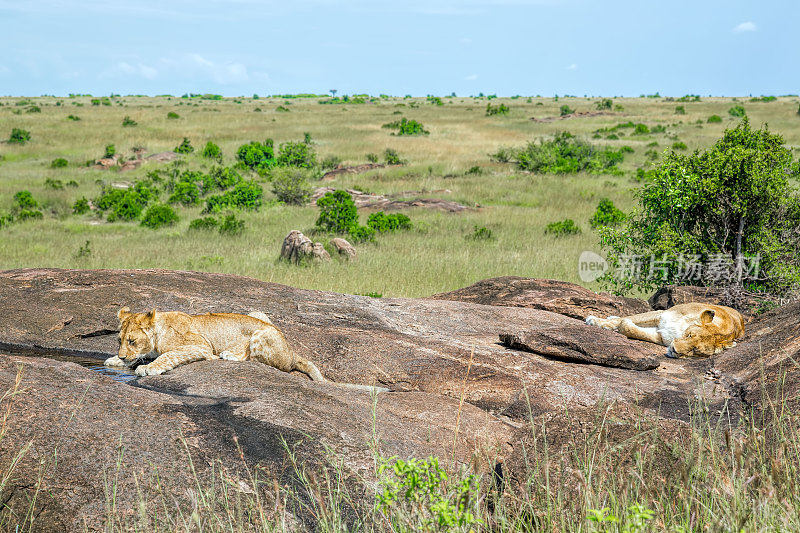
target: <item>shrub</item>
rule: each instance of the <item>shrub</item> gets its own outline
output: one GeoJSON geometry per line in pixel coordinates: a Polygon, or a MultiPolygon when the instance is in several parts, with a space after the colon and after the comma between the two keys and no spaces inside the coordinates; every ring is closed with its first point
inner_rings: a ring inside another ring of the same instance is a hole
{"type": "Polygon", "coordinates": [[[377,163],[379,160],[378,155],[373,153],[368,153],[365,157],[368,162],[373,163],[377,163]]]}
{"type": "Polygon", "coordinates": [[[507,156],[515,161],[519,169],[541,173],[553,173],[558,174],[579,172],[584,171],[595,174],[604,173],[617,173],[621,172],[615,166],[624,159],[623,151],[604,148],[598,149],[588,143],[578,140],[571,134],[566,132],[556,134],[552,140],[543,141],[539,143],[532,142],[522,149],[512,151],[508,154],[494,154],[496,159],[507,156]]]}
{"type": "Polygon", "coordinates": [[[272,190],[276,197],[285,204],[294,205],[303,205],[307,202],[311,195],[312,191],[309,183],[307,171],[299,168],[283,168],[273,170],[272,175],[272,190]]]}
{"type": "Polygon", "coordinates": [[[602,226],[615,226],[623,222],[626,217],[625,213],[616,207],[610,199],[605,198],[600,201],[594,214],[589,221],[592,228],[596,228],[602,226]]]}
{"type": "Polygon", "coordinates": [[[32,209],[38,207],[39,203],[35,200],[30,192],[26,190],[22,190],[15,193],[14,198],[16,205],[19,209],[32,209]]]}
{"type": "Polygon", "coordinates": [[[411,229],[412,225],[409,217],[399,213],[387,215],[381,211],[373,213],[368,217],[367,226],[380,233],[411,229]]]}
{"type": "Polygon", "coordinates": [[[178,119],[181,117],[175,112],[171,111],[167,113],[167,119],[178,119]]]}
{"type": "Polygon", "coordinates": [[[234,214],[228,214],[222,221],[219,226],[219,232],[224,235],[236,236],[242,234],[245,228],[245,224],[243,220],[238,219],[234,214]]]}
{"type": "Polygon", "coordinates": [[[565,104],[560,107],[560,116],[564,116],[575,113],[575,110],[570,108],[569,106],[565,104]]]}
{"type": "Polygon", "coordinates": [[[65,187],[62,181],[57,179],[47,178],[44,184],[46,188],[49,188],[57,190],[61,190],[65,187]]]}
{"type": "Polygon", "coordinates": [[[157,191],[149,184],[142,182],[137,182],[133,187],[126,189],[107,188],[102,191],[100,196],[96,199],[94,203],[98,210],[104,212],[108,211],[107,221],[112,222],[118,220],[134,220],[139,218],[142,212],[147,205],[158,196],[157,191]]]}
{"type": "Polygon", "coordinates": [[[179,203],[185,206],[191,206],[199,204],[201,194],[197,184],[192,181],[180,181],[174,184],[173,192],[168,199],[168,203],[172,204],[179,203]]]}
{"type": "Polygon", "coordinates": [[[66,184],[67,187],[72,187],[77,188],[79,185],[77,181],[75,180],[69,180],[66,184]]]}
{"type": "Polygon", "coordinates": [[[476,165],[469,168],[465,173],[467,175],[480,175],[483,173],[483,169],[479,166],[476,165]]]}
{"type": "Polygon", "coordinates": [[[633,134],[636,135],[641,135],[648,134],[650,133],[650,129],[647,125],[639,123],[635,125],[633,134]]]}
{"type": "Polygon", "coordinates": [[[282,106],[278,106],[276,109],[277,112],[290,112],[290,109],[286,107],[281,105],[282,106]]]}
{"type": "Polygon", "coordinates": [[[566,219],[564,220],[548,224],[545,230],[545,234],[551,234],[557,237],[561,236],[572,235],[581,233],[580,229],[572,219],[566,219]]]}
{"type": "Polygon", "coordinates": [[[682,106],[676,106],[675,110],[675,114],[680,115],[684,115],[686,114],[685,107],[681,105],[682,106]]]}
{"type": "Polygon", "coordinates": [[[89,212],[90,208],[88,200],[84,197],[79,198],[73,205],[73,214],[77,215],[81,215],[89,212]]]}
{"type": "Polygon", "coordinates": [[[393,135],[428,135],[430,132],[424,129],[424,126],[416,120],[410,120],[404,117],[397,121],[388,123],[383,125],[382,128],[394,129],[398,131],[393,135]]]}
{"type": "Polygon", "coordinates": [[[232,189],[221,195],[216,195],[208,197],[204,212],[209,213],[216,213],[226,208],[232,208],[250,210],[258,209],[262,204],[263,191],[260,185],[254,181],[240,181],[232,189]]]}
{"type": "MultiPolygon", "coordinates": [[[[220,190],[224,190],[234,186],[242,181],[242,177],[237,171],[230,167],[214,166],[209,172],[208,176],[213,183],[213,188],[220,190]]],[[[210,188],[209,189],[204,192],[209,192],[210,188]]]]}
{"type": "Polygon", "coordinates": [[[304,168],[310,168],[316,166],[316,157],[312,147],[308,144],[303,142],[285,142],[280,145],[279,154],[277,160],[277,164],[283,166],[290,166],[304,168]]]}
{"type": "Polygon", "coordinates": [[[672,148],[675,150],[687,150],[687,145],[683,142],[679,141],[672,144],[672,148]]]}
{"type": "Polygon", "coordinates": [[[35,105],[29,106],[26,110],[27,113],[41,113],[41,108],[35,105]]]}
{"type": "Polygon", "coordinates": [[[51,162],[50,167],[53,168],[62,168],[68,166],[68,161],[64,158],[56,158],[51,162]]]}
{"type": "Polygon", "coordinates": [[[215,229],[220,225],[217,219],[209,216],[195,219],[190,222],[189,226],[189,230],[211,230],[215,229]]]}
{"type": "Polygon", "coordinates": [[[261,170],[270,168],[275,165],[274,151],[272,139],[267,139],[263,144],[256,141],[252,141],[248,144],[240,146],[237,150],[236,155],[237,159],[253,170],[261,170]]]}
{"type": "Polygon", "coordinates": [[[139,124],[137,122],[130,117],[129,116],[125,116],[122,122],[122,126],[125,127],[131,127],[136,126],[139,124]]]}
{"type": "Polygon", "coordinates": [[[70,115],[67,116],[67,120],[75,121],[79,121],[82,120],[78,116],[70,114],[70,115]]]}
{"type": "Polygon", "coordinates": [[[406,162],[402,160],[397,152],[391,148],[387,148],[384,153],[384,160],[387,165],[402,165],[406,162]]]}
{"type": "Polygon", "coordinates": [[[201,152],[202,157],[209,159],[222,160],[222,154],[221,150],[218,145],[210,141],[208,141],[203,149],[202,154],[201,152]]]}
{"type": "Polygon", "coordinates": [[[508,115],[510,111],[509,107],[502,103],[497,106],[492,106],[491,103],[487,103],[486,112],[486,116],[503,115],[508,115]]]}
{"type": "Polygon", "coordinates": [[[720,123],[722,122],[722,118],[718,115],[712,115],[708,117],[707,122],[710,123],[720,123]]]}
{"type": "Polygon", "coordinates": [[[23,129],[17,128],[13,128],[7,143],[14,144],[24,144],[30,141],[31,135],[29,131],[23,129]]]}
{"type": "Polygon", "coordinates": [[[337,168],[341,164],[342,160],[338,156],[332,155],[326,157],[321,163],[322,169],[327,170],[332,170],[337,168]]]}
{"type": "Polygon", "coordinates": [[[368,226],[361,226],[355,225],[348,229],[348,234],[351,240],[355,243],[359,243],[373,241],[375,237],[375,230],[368,226]]]}
{"type": "Polygon", "coordinates": [[[596,103],[596,109],[599,110],[611,110],[612,108],[613,102],[610,98],[605,98],[596,103]]]}
{"type": "Polygon", "coordinates": [[[173,151],[180,154],[188,154],[193,152],[194,150],[188,138],[184,137],[182,142],[173,151]]]}
{"type": "Polygon", "coordinates": [[[19,221],[42,219],[44,214],[41,211],[34,209],[20,209],[16,214],[16,220],[19,221]]]}
{"type": "Polygon", "coordinates": [[[468,239],[477,240],[490,240],[494,239],[494,235],[492,230],[484,226],[479,226],[475,225],[473,229],[473,233],[467,236],[468,239]]]}
{"type": "Polygon", "coordinates": [[[357,209],[351,195],[347,192],[343,190],[337,190],[333,192],[328,192],[317,200],[317,205],[320,209],[320,213],[315,225],[322,230],[334,233],[347,233],[352,228],[358,226],[358,218],[357,209]]]}
{"type": "Polygon", "coordinates": [[[791,152],[784,144],[783,138],[767,129],[752,130],[746,117],[736,128],[726,130],[722,137],[707,151],[684,155],[673,152],[668,154],[639,191],[639,211],[618,229],[602,228],[601,241],[607,250],[612,271],[633,255],[651,257],[653,261],[644,261],[635,276],[608,276],[607,281],[621,292],[635,288],[648,290],[672,283],[702,285],[743,285],[746,281],[749,288],[779,294],[800,286],[800,242],[794,232],[800,225],[800,197],[789,182],[794,163],[791,152]],[[684,256],[702,259],[708,267],[699,275],[686,276],[684,256]],[[758,272],[746,272],[750,268],[754,257],[758,257],[758,272]]]}
{"type": "Polygon", "coordinates": [[[171,206],[162,204],[150,206],[145,212],[140,225],[153,229],[157,229],[166,226],[173,226],[179,219],[178,215],[171,206]]]}
{"type": "Polygon", "coordinates": [[[106,146],[103,158],[112,158],[116,153],[115,145],[111,144],[106,146]]]}
{"type": "Polygon", "coordinates": [[[746,116],[746,111],[744,107],[739,105],[738,105],[731,107],[728,111],[729,115],[733,117],[737,117],[738,118],[746,116]]]}

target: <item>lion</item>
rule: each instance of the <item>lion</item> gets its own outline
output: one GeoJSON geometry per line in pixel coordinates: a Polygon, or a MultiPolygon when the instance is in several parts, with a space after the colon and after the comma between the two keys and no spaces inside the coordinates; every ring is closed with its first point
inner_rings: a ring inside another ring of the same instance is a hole
{"type": "MultiPolygon", "coordinates": [[[[159,375],[180,365],[196,361],[221,359],[236,361],[256,360],[285,372],[298,370],[306,374],[312,381],[328,382],[314,363],[299,356],[295,353],[282,333],[263,312],[256,311],[247,315],[232,313],[211,313],[190,315],[182,312],[161,312],[154,309],[146,313],[131,313],[129,307],[123,307],[117,314],[120,324],[120,345],[118,355],[105,359],[105,366],[131,366],[152,354],[158,355],[151,363],[137,366],[135,372],[137,376],[159,375]]],[[[337,383],[337,385],[369,390],[388,391],[385,388],[337,383]]]]}
{"type": "Polygon", "coordinates": [[[698,303],[687,303],[674,306],[669,309],[655,311],[624,317],[609,316],[606,320],[591,315],[586,318],[587,324],[619,332],[629,338],[668,346],[667,357],[707,357],[720,353],[725,349],[736,346],[735,340],[743,336],[745,328],[743,316],[734,309],[718,305],[698,303]]]}

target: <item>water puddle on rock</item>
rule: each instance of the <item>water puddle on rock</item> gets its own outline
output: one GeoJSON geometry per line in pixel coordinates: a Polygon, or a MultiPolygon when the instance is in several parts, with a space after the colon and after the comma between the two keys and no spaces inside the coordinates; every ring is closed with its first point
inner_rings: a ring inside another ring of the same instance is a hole
{"type": "Polygon", "coordinates": [[[86,357],[52,354],[15,354],[13,355],[43,357],[55,360],[75,363],[89,369],[110,377],[116,381],[125,382],[132,380],[136,377],[131,369],[123,367],[111,367],[103,366],[103,360],[86,357]]]}

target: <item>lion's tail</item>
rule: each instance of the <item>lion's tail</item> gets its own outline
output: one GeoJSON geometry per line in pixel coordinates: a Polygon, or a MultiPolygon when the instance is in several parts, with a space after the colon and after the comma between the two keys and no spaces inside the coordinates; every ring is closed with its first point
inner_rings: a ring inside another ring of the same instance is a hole
{"type": "Polygon", "coordinates": [[[253,311],[249,313],[248,312],[248,316],[261,320],[272,325],[274,325],[271,320],[269,316],[265,313],[261,311],[253,311]]]}
{"type": "Polygon", "coordinates": [[[308,375],[313,381],[324,382],[334,385],[347,388],[372,392],[389,392],[388,388],[367,385],[344,383],[331,382],[324,377],[315,364],[307,360],[298,358],[294,366],[294,368],[308,375]]]}

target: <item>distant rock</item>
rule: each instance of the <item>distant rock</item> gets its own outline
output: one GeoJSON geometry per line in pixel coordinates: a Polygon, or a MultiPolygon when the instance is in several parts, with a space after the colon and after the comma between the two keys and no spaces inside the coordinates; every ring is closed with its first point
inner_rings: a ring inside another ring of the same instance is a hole
{"type": "Polygon", "coordinates": [[[578,319],[584,319],[589,315],[603,316],[624,316],[646,312],[652,310],[647,302],[638,299],[616,296],[606,293],[596,293],[578,285],[561,281],[507,276],[502,277],[486,279],[464,288],[449,292],[432,295],[429,299],[460,301],[499,306],[522,307],[549,311],[578,319]]]}
{"type": "MultiPolygon", "coordinates": [[[[353,189],[345,189],[352,197],[357,208],[372,210],[393,211],[417,207],[427,208],[456,213],[471,209],[471,208],[453,201],[433,198],[418,198],[419,193],[412,191],[402,193],[403,198],[397,197],[389,197],[353,189]],[[404,198],[409,196],[412,198],[404,198]]],[[[332,187],[319,187],[313,191],[309,205],[316,205],[316,201],[325,194],[337,190],[332,187]]]]}
{"type": "Polygon", "coordinates": [[[306,260],[326,261],[330,261],[331,257],[320,242],[315,243],[298,230],[292,230],[284,239],[281,250],[280,257],[293,263],[298,264],[306,260]]]}
{"type": "Polygon", "coordinates": [[[356,249],[351,243],[346,240],[342,238],[337,237],[330,241],[330,245],[336,250],[339,255],[344,257],[349,260],[355,259],[357,255],[356,249]]]}

